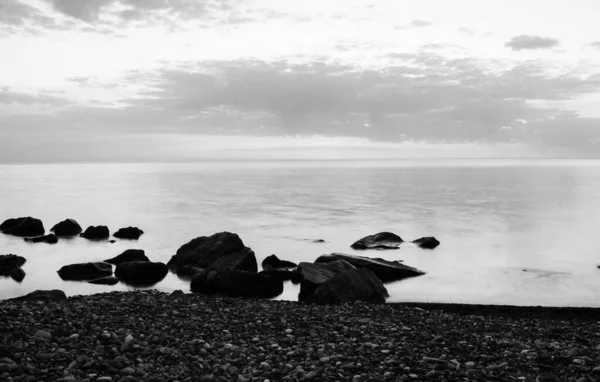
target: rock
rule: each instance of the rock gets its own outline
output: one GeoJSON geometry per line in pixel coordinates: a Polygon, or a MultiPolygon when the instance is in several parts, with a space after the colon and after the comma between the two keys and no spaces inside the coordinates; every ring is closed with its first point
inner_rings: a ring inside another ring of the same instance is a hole
{"type": "Polygon", "coordinates": [[[313,263],[301,262],[298,266],[298,270],[301,275],[301,284],[299,296],[299,301],[304,301],[308,295],[312,294],[320,285],[336,275],[355,268],[354,266],[345,261],[333,261],[328,263],[313,263]]]}
{"type": "Polygon", "coordinates": [[[89,226],[80,236],[90,240],[103,240],[108,238],[110,234],[109,235],[109,231],[108,227],[104,226],[89,226]]]}
{"type": "Polygon", "coordinates": [[[39,243],[41,242],[49,244],[56,244],[58,241],[58,237],[54,234],[49,234],[47,235],[35,237],[28,237],[24,239],[26,242],[39,243]]]}
{"type": "Polygon", "coordinates": [[[412,277],[420,276],[426,274],[424,272],[412,267],[404,265],[397,261],[390,261],[379,258],[372,258],[350,255],[339,253],[335,253],[328,255],[322,255],[315,260],[315,263],[328,263],[340,260],[346,261],[357,268],[366,268],[372,270],[379,279],[384,283],[412,277]]]}
{"type": "Polygon", "coordinates": [[[204,272],[206,271],[202,268],[197,267],[193,266],[183,265],[185,266],[178,267],[176,271],[177,276],[185,278],[189,278],[193,277],[196,273],[200,272],[204,272]]]}
{"type": "Polygon", "coordinates": [[[42,330],[38,330],[34,335],[36,338],[49,339],[51,338],[51,333],[50,333],[47,331],[42,330]]]}
{"type": "Polygon", "coordinates": [[[426,249],[433,249],[437,247],[440,243],[435,237],[423,237],[421,238],[413,241],[412,243],[416,244],[420,247],[426,249]]]}
{"type": "Polygon", "coordinates": [[[3,222],[0,226],[0,231],[6,234],[23,237],[28,237],[39,236],[44,235],[45,231],[42,221],[38,219],[31,217],[19,217],[21,218],[9,219],[3,222]]]}
{"type": "Polygon", "coordinates": [[[136,227],[127,227],[125,228],[120,228],[117,232],[112,235],[115,237],[121,239],[138,240],[141,235],[145,232],[136,227]]]}
{"type": "Polygon", "coordinates": [[[26,262],[26,258],[12,254],[6,255],[0,255],[0,276],[4,277],[8,277],[12,275],[13,269],[19,268],[26,262]]]}
{"type": "Polygon", "coordinates": [[[222,293],[232,297],[243,297],[270,298],[280,295],[283,291],[283,282],[273,278],[255,273],[233,269],[210,270],[205,274],[200,272],[191,278],[191,291],[211,294],[222,293]]]}
{"type": "Polygon", "coordinates": [[[18,282],[22,282],[26,275],[24,270],[22,268],[18,267],[17,268],[13,268],[10,272],[10,275],[12,279],[18,282]]]}
{"type": "Polygon", "coordinates": [[[79,235],[83,231],[82,228],[76,220],[68,218],[62,221],[53,226],[50,231],[54,233],[57,237],[69,237],[79,235]]]}
{"type": "Polygon", "coordinates": [[[145,254],[144,250],[138,249],[128,249],[119,255],[110,259],[103,261],[110,264],[118,265],[122,263],[133,261],[150,261],[148,257],[145,254]]]}
{"type": "Polygon", "coordinates": [[[183,296],[185,293],[181,290],[175,290],[169,295],[172,297],[176,297],[183,296]]]}
{"type": "Polygon", "coordinates": [[[403,241],[399,236],[393,233],[387,232],[381,232],[376,234],[367,236],[357,241],[350,246],[354,249],[362,250],[369,249],[398,249],[400,245],[403,241]]]}
{"type": "Polygon", "coordinates": [[[257,272],[257,264],[254,252],[250,248],[245,247],[238,235],[227,232],[221,232],[208,237],[204,236],[196,238],[180,247],[177,252],[170,260],[167,265],[173,269],[186,265],[202,268],[209,270],[226,269],[233,269],[242,270],[250,272],[257,272]]]}
{"type": "Polygon", "coordinates": [[[114,285],[118,283],[120,281],[115,277],[104,277],[106,278],[102,278],[94,280],[88,281],[88,282],[92,284],[103,285],[114,285]]]}
{"type": "Polygon", "coordinates": [[[128,334],[130,335],[127,335],[121,345],[120,350],[121,353],[125,352],[131,348],[133,339],[134,339],[132,335],[128,334]]]}
{"type": "Polygon", "coordinates": [[[119,264],[115,270],[115,275],[120,281],[133,286],[149,286],[157,283],[163,279],[168,273],[168,268],[165,264],[160,262],[138,261],[132,261],[119,264]]]}
{"type": "Polygon", "coordinates": [[[12,301],[59,301],[66,300],[67,298],[64,292],[60,290],[37,290],[26,295],[11,299],[9,300],[12,301]]]}
{"type": "Polygon", "coordinates": [[[295,284],[300,283],[302,278],[298,270],[291,271],[282,269],[268,269],[260,272],[258,274],[277,279],[283,281],[291,281],[295,284]]]}
{"type": "Polygon", "coordinates": [[[306,298],[306,302],[320,304],[334,304],[346,302],[363,301],[370,303],[384,303],[386,297],[389,297],[387,290],[379,278],[369,269],[363,268],[361,269],[353,269],[337,275],[331,278],[317,287],[315,291],[306,298]]]}
{"type": "Polygon", "coordinates": [[[262,266],[264,270],[283,268],[294,268],[298,265],[294,263],[286,260],[280,260],[277,256],[273,254],[265,258],[262,263],[262,266]]]}
{"type": "Polygon", "coordinates": [[[59,276],[64,280],[77,281],[87,281],[94,280],[110,276],[112,275],[112,266],[109,264],[101,262],[96,262],[94,263],[91,262],[87,263],[80,263],[63,266],[58,272],[59,276]]]}

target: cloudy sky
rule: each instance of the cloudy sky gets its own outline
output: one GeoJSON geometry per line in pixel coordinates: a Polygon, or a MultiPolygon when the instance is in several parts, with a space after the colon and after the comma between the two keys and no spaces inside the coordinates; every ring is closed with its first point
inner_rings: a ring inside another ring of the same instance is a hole
{"type": "Polygon", "coordinates": [[[216,158],[345,158],[433,156],[549,156],[600,157],[600,3],[596,0],[419,0],[107,0],[0,0],[0,161],[177,160],[216,158]]]}

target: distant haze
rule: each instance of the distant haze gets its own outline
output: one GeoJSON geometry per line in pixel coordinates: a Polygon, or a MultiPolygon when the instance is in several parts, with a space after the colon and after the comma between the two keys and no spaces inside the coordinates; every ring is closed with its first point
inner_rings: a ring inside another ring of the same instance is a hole
{"type": "Polygon", "coordinates": [[[0,0],[0,162],[241,160],[296,159],[382,159],[420,157],[600,157],[600,25],[597,21],[600,5],[596,0],[456,1],[352,0],[218,0],[0,0]]]}

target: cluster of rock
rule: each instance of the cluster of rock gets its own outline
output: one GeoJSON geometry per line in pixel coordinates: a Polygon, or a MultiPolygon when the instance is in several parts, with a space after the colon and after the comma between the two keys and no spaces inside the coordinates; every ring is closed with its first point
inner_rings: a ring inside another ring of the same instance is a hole
{"type": "MultiPolygon", "coordinates": [[[[54,225],[50,230],[52,233],[45,235],[45,230],[42,220],[31,217],[10,218],[0,225],[0,232],[10,235],[23,237],[26,242],[56,244],[60,238],[66,238],[73,237],[78,235],[89,240],[107,240],[110,236],[110,232],[107,226],[90,226],[84,231],[77,221],[69,218],[54,225]]],[[[140,229],[136,227],[126,227],[120,229],[112,235],[116,238],[132,240],[137,240],[144,232],[140,229]]]]}
{"type": "Polygon", "coordinates": [[[93,262],[73,264],[64,266],[58,271],[58,275],[65,281],[87,281],[94,284],[113,285],[120,281],[131,286],[151,286],[162,280],[168,274],[168,267],[163,263],[150,261],[143,250],[137,249],[130,249],[115,257],[101,262],[93,262]],[[113,277],[113,265],[116,266],[113,277]]]}
{"type": "Polygon", "coordinates": [[[0,255],[0,277],[12,277],[15,281],[20,282],[24,279],[25,273],[21,267],[27,260],[23,257],[12,254],[6,255],[0,255]]]}
{"type": "Polygon", "coordinates": [[[223,232],[212,235],[195,238],[180,248],[166,265],[180,276],[191,278],[191,291],[210,294],[221,294],[233,297],[274,298],[283,292],[283,282],[289,280],[300,285],[299,300],[318,304],[338,303],[351,301],[384,302],[388,294],[382,283],[423,275],[423,272],[395,261],[348,255],[337,253],[321,256],[313,263],[303,262],[299,264],[280,259],[273,255],[266,258],[262,263],[263,271],[259,272],[255,255],[235,233],[223,232]]]}
{"type": "MultiPolygon", "coordinates": [[[[379,233],[367,236],[357,241],[351,245],[352,248],[357,250],[378,249],[382,250],[393,249],[399,249],[404,240],[399,236],[390,232],[381,232],[379,233]]],[[[422,248],[427,249],[434,249],[441,243],[434,237],[422,237],[411,242],[422,248]]]]}

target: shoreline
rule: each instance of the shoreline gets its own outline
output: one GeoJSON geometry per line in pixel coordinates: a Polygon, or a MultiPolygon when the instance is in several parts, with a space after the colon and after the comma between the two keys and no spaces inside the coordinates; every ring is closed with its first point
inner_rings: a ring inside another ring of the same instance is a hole
{"type": "Polygon", "coordinates": [[[600,340],[596,324],[600,316],[600,309],[521,307],[498,307],[445,304],[381,304],[349,303],[337,305],[312,305],[288,301],[212,297],[196,294],[169,294],[152,290],[74,296],[62,301],[36,302],[0,301],[0,380],[15,381],[196,381],[455,381],[461,380],[534,381],[594,381],[600,373],[600,340]]]}

